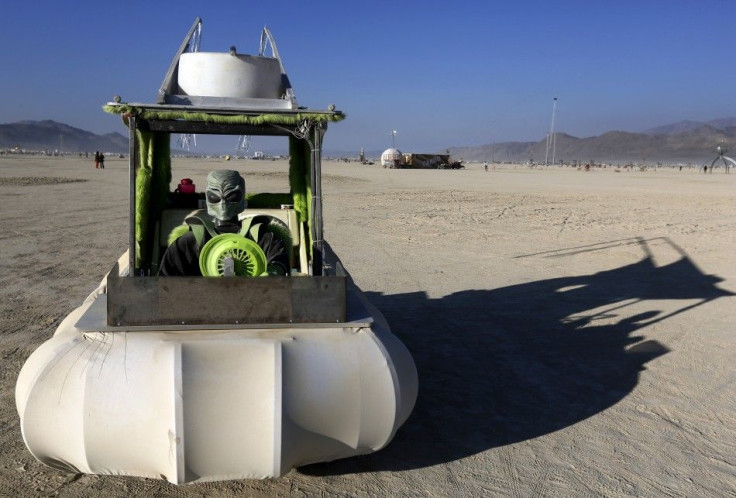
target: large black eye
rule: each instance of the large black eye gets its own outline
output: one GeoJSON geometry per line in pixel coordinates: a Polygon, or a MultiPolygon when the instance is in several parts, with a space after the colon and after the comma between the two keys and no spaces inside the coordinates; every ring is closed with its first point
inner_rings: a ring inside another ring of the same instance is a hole
{"type": "Polygon", "coordinates": [[[230,203],[239,203],[242,198],[242,192],[238,191],[233,191],[225,195],[225,200],[230,203]]]}
{"type": "Polygon", "coordinates": [[[219,203],[221,200],[220,196],[213,192],[207,190],[206,195],[207,201],[210,203],[215,204],[219,203]]]}

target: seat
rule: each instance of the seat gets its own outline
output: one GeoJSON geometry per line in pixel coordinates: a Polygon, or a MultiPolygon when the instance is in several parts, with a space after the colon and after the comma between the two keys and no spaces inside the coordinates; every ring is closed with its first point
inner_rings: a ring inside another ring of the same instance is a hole
{"type": "MultiPolygon", "coordinates": [[[[294,209],[246,209],[238,215],[241,221],[247,218],[262,215],[270,216],[280,220],[287,226],[291,234],[294,248],[299,248],[299,257],[300,271],[306,273],[307,263],[306,245],[303,238],[304,234],[294,209]]],[[[192,213],[193,209],[172,208],[163,210],[159,221],[156,226],[155,233],[155,239],[157,243],[154,248],[154,252],[152,260],[152,274],[157,274],[160,260],[169,245],[168,240],[172,230],[182,224],[187,216],[192,213]]]]}
{"type": "Polygon", "coordinates": [[[300,236],[300,230],[296,212],[294,209],[246,209],[237,216],[241,221],[247,218],[262,215],[270,216],[278,219],[285,223],[290,230],[294,247],[299,246],[300,236]]]}
{"type": "MultiPolygon", "coordinates": [[[[246,209],[239,214],[239,220],[243,220],[247,218],[262,215],[270,216],[278,219],[285,223],[291,233],[292,244],[295,249],[298,247],[298,252],[299,256],[298,261],[299,265],[298,270],[303,273],[308,273],[308,261],[305,237],[305,233],[298,219],[296,211],[292,208],[276,209],[264,209],[256,208],[254,209],[246,209]]],[[[297,261],[295,261],[291,264],[295,265],[297,261]]]]}

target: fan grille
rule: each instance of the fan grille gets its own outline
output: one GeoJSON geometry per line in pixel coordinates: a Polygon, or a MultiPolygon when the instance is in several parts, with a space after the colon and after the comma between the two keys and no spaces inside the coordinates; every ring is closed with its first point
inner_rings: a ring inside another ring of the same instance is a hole
{"type": "Polygon", "coordinates": [[[200,269],[203,276],[216,277],[225,275],[225,262],[228,257],[233,260],[234,275],[247,277],[260,276],[266,269],[266,257],[258,244],[237,234],[222,234],[213,238],[205,244],[200,253],[200,269]]]}
{"type": "Polygon", "coordinates": [[[224,275],[225,271],[225,260],[229,257],[233,259],[235,275],[242,276],[252,276],[255,274],[255,270],[257,263],[254,262],[254,258],[249,252],[239,248],[233,248],[225,251],[217,258],[217,270],[219,275],[224,275]]]}

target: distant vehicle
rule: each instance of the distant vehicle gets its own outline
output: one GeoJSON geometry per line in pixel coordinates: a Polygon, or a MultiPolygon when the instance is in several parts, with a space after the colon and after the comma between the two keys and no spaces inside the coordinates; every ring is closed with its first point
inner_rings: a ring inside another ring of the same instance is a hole
{"type": "Polygon", "coordinates": [[[453,161],[449,154],[410,153],[409,153],[404,153],[402,160],[395,168],[404,169],[465,169],[461,161],[453,161]]]}

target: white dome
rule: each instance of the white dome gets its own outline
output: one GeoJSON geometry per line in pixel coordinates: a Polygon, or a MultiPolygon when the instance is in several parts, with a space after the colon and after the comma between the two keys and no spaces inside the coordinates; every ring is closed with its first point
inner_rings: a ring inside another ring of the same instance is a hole
{"type": "Polygon", "coordinates": [[[402,153],[396,148],[389,148],[384,151],[381,156],[381,162],[382,166],[389,166],[394,165],[396,160],[402,161],[403,157],[402,153]]]}

